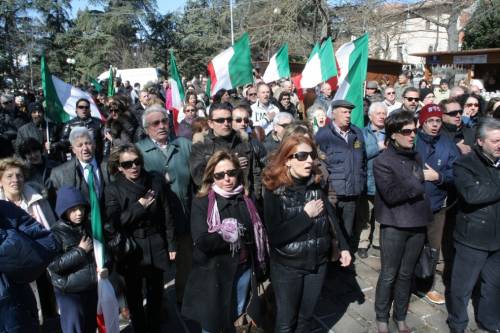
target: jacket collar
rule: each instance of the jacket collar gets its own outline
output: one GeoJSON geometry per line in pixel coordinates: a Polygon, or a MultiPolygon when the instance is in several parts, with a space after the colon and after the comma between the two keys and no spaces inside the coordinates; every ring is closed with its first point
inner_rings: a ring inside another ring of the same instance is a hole
{"type": "Polygon", "coordinates": [[[419,129],[417,134],[418,138],[429,144],[435,144],[439,141],[440,135],[440,133],[437,134],[439,135],[433,136],[429,135],[425,133],[422,129],[419,129]]]}
{"type": "Polygon", "coordinates": [[[496,166],[498,162],[493,160],[490,156],[486,155],[483,150],[479,146],[475,145],[473,148],[474,151],[477,155],[480,160],[487,165],[492,167],[499,168],[500,166],[496,166]]]}

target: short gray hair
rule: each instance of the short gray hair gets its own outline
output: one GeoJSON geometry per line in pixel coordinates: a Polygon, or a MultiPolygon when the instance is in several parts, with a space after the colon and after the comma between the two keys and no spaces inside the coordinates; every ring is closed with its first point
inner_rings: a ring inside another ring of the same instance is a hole
{"type": "Polygon", "coordinates": [[[368,115],[370,115],[376,111],[376,110],[380,108],[384,109],[387,114],[388,109],[384,102],[373,102],[370,106],[368,110],[368,115]]]}
{"type": "Polygon", "coordinates": [[[168,117],[168,113],[166,109],[160,105],[158,104],[154,104],[148,107],[147,107],[142,116],[142,122],[143,128],[147,128],[148,126],[146,119],[146,118],[149,114],[157,112],[162,113],[167,119],[168,117]]]}
{"type": "Polygon", "coordinates": [[[290,120],[291,123],[292,121],[293,123],[294,119],[293,115],[287,112],[279,112],[273,119],[273,124],[275,125],[279,124],[284,120],[290,120]]]}
{"type": "Polygon", "coordinates": [[[487,136],[488,133],[493,130],[500,130],[500,120],[493,118],[483,118],[479,123],[477,132],[476,137],[476,139],[480,139],[484,140],[487,136]]]}
{"type": "Polygon", "coordinates": [[[83,137],[88,137],[94,143],[94,139],[92,133],[86,127],[82,127],[78,126],[73,128],[72,129],[69,136],[69,140],[71,145],[74,145],[75,141],[80,138],[83,137]]]}
{"type": "Polygon", "coordinates": [[[308,108],[306,113],[309,120],[316,116],[317,111],[321,110],[325,112],[326,115],[327,111],[321,104],[317,103],[314,104],[308,108]]]}

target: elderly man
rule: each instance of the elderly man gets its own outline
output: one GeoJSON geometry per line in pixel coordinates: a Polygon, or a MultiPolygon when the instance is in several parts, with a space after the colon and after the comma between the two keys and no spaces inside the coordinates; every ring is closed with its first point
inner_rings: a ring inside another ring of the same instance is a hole
{"type": "Polygon", "coordinates": [[[70,120],[64,125],[61,136],[61,140],[66,146],[66,152],[70,153],[69,152],[69,136],[73,128],[78,127],[84,127],[88,129],[92,137],[95,144],[96,149],[95,150],[96,154],[99,158],[102,157],[103,146],[102,125],[100,119],[91,116],[90,101],[84,98],[80,98],[76,103],[76,117],[70,120]]]}
{"type": "Polygon", "coordinates": [[[190,204],[192,184],[188,166],[191,149],[191,142],[183,137],[170,141],[169,124],[167,111],[161,106],[156,104],[147,108],[142,115],[142,123],[147,137],[139,141],[136,145],[143,155],[145,171],[156,172],[164,175],[171,191],[167,193],[171,210],[174,218],[177,243],[176,272],[176,293],[177,301],[181,303],[185,284],[190,270],[192,247],[192,242],[190,234],[190,204]]]}
{"type": "Polygon", "coordinates": [[[471,153],[461,157],[454,165],[455,185],[459,195],[457,219],[454,233],[455,245],[455,255],[451,281],[451,290],[447,300],[449,316],[448,321],[451,332],[465,332],[468,322],[467,306],[473,290],[477,282],[481,278],[480,295],[477,308],[477,318],[481,325],[489,332],[500,332],[500,220],[499,216],[500,208],[500,120],[487,118],[479,125],[476,145],[471,153]]]}
{"type": "Polygon", "coordinates": [[[358,248],[358,256],[363,259],[368,257],[368,250],[371,244],[375,249],[379,249],[379,234],[380,226],[375,220],[373,211],[375,191],[375,182],[373,172],[373,164],[374,158],[378,156],[386,147],[384,142],[385,136],[384,121],[388,114],[386,106],[384,102],[375,102],[370,105],[368,112],[369,123],[362,131],[365,144],[365,148],[367,160],[367,189],[366,194],[361,197],[358,203],[358,208],[356,216],[358,229],[360,236],[358,248]]]}
{"type": "Polygon", "coordinates": [[[259,188],[261,170],[255,160],[257,158],[250,143],[242,138],[241,134],[232,128],[233,117],[231,112],[224,104],[215,104],[210,112],[208,121],[209,129],[208,134],[204,137],[204,141],[193,144],[192,150],[189,163],[191,174],[196,185],[200,186],[202,181],[202,177],[209,158],[218,150],[226,150],[235,154],[238,156],[244,176],[247,180],[251,192],[260,200],[261,192],[255,190],[259,188]]]}
{"type": "Polygon", "coordinates": [[[86,199],[90,201],[90,192],[89,183],[91,176],[95,192],[98,198],[102,200],[104,188],[110,181],[110,177],[106,162],[101,162],[96,158],[95,153],[96,146],[90,130],[84,127],[73,127],[69,135],[69,139],[74,158],[53,169],[50,177],[51,187],[56,190],[63,186],[70,186],[78,188],[86,199]]]}
{"type": "Polygon", "coordinates": [[[389,114],[394,111],[401,108],[402,104],[402,103],[396,100],[396,93],[394,87],[390,86],[387,86],[384,91],[384,104],[386,105],[387,109],[387,114],[389,114]]]}
{"type": "Polygon", "coordinates": [[[321,85],[319,94],[316,98],[314,102],[314,104],[318,104],[322,106],[324,110],[325,110],[329,111],[334,97],[332,93],[332,89],[330,83],[326,82],[321,85]]]}
{"type": "Polygon", "coordinates": [[[279,108],[270,102],[270,89],[268,85],[262,82],[257,85],[257,101],[251,105],[252,113],[251,119],[254,126],[259,126],[263,128],[266,135],[272,130],[272,122],[276,114],[279,113],[279,108]]]}
{"type": "Polygon", "coordinates": [[[280,144],[287,126],[294,122],[294,116],[287,112],[281,112],[276,115],[273,121],[273,130],[269,133],[266,136],[263,143],[265,148],[268,155],[276,151],[280,144]]]}
{"type": "Polygon", "coordinates": [[[355,106],[350,102],[343,100],[337,100],[332,103],[332,122],[318,131],[316,135],[316,141],[319,147],[326,155],[326,162],[329,173],[328,179],[329,184],[335,191],[338,198],[337,207],[337,211],[339,218],[346,233],[350,240],[350,244],[355,247],[354,230],[355,215],[357,202],[364,191],[366,186],[366,156],[364,138],[361,130],[357,127],[351,124],[351,113],[355,106]]]}

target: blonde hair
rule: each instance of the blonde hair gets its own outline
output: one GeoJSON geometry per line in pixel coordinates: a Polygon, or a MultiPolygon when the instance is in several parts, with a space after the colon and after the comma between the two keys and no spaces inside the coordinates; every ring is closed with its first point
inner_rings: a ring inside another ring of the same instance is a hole
{"type": "Polygon", "coordinates": [[[2,178],[5,171],[12,168],[19,168],[21,171],[24,177],[26,178],[27,174],[27,169],[26,165],[21,159],[12,157],[8,157],[0,160],[0,178],[2,178]]]}

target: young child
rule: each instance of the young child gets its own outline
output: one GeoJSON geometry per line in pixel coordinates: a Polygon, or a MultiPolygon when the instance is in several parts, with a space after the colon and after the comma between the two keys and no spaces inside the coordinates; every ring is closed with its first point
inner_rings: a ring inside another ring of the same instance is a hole
{"type": "Polygon", "coordinates": [[[64,333],[95,333],[96,329],[97,293],[97,274],[90,227],[87,217],[89,206],[79,190],[73,187],[61,187],[57,194],[56,209],[59,219],[57,223],[51,229],[61,248],[61,253],[48,267],[60,312],[61,327],[64,333]]]}

